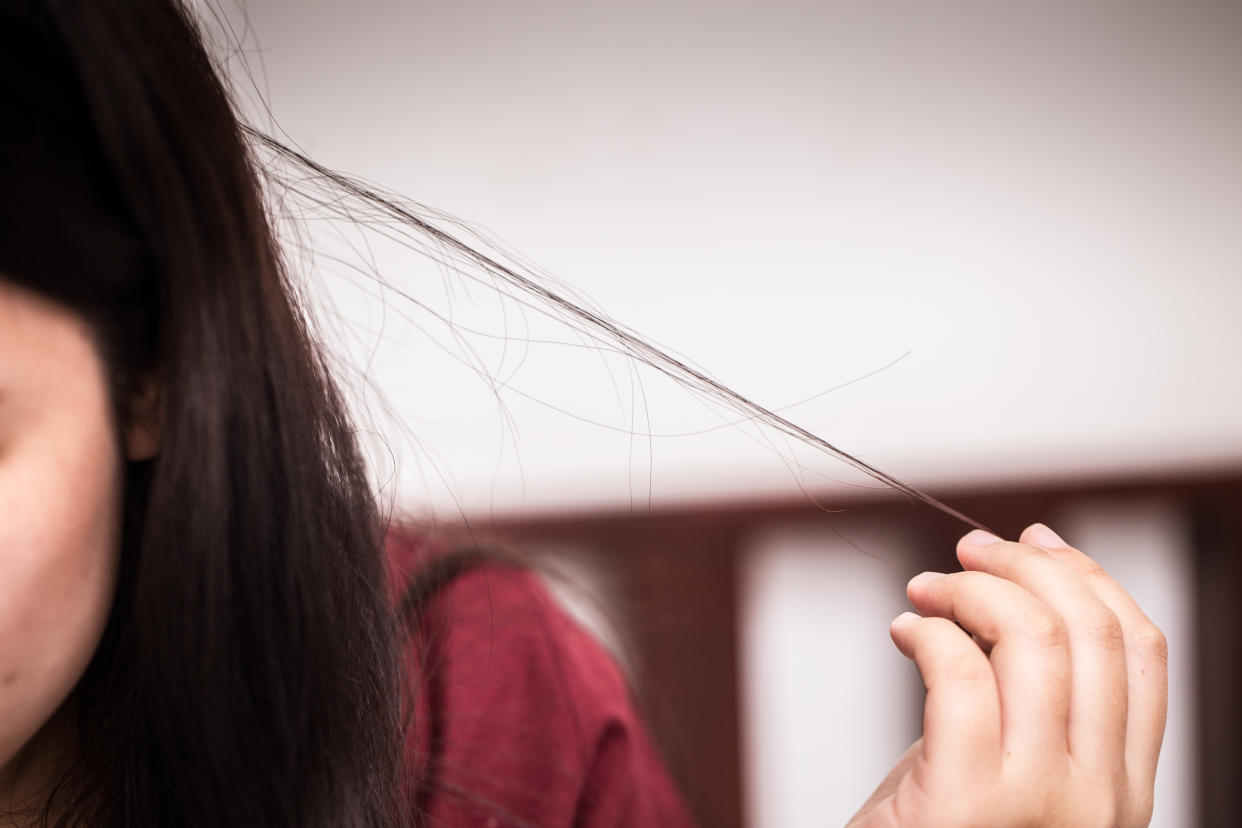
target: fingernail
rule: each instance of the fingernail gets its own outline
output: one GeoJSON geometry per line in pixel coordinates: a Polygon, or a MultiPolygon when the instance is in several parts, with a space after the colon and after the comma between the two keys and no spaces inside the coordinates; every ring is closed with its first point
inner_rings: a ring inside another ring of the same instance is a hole
{"type": "Polygon", "coordinates": [[[926,571],[915,576],[910,580],[908,585],[912,585],[933,580],[937,578],[943,577],[945,573],[930,571],[926,571]]]}
{"type": "Polygon", "coordinates": [[[907,611],[895,617],[889,626],[902,626],[920,618],[921,616],[913,612],[907,611]]]}
{"type": "Polygon", "coordinates": [[[962,543],[969,546],[980,547],[1002,542],[1002,539],[991,533],[980,529],[976,529],[969,533],[962,539],[962,543]]]}
{"type": "Polygon", "coordinates": [[[1041,523],[1037,523],[1030,527],[1027,536],[1033,544],[1041,547],[1058,549],[1067,547],[1069,545],[1051,529],[1041,523]]]}

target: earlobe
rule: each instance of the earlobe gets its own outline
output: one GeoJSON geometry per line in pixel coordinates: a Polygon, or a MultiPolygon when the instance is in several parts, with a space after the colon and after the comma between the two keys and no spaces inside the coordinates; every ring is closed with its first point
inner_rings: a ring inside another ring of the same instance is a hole
{"type": "Polygon", "coordinates": [[[124,431],[126,459],[130,461],[140,461],[152,459],[159,453],[162,440],[164,413],[163,399],[159,383],[151,381],[143,384],[142,388],[131,398],[128,410],[128,416],[124,431]]]}

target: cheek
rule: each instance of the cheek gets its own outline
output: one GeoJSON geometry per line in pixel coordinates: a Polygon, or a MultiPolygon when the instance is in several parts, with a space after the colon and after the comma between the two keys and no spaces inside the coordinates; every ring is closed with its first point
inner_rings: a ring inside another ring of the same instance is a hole
{"type": "Polygon", "coordinates": [[[65,700],[84,671],[99,642],[113,598],[119,553],[120,462],[106,415],[101,406],[75,409],[60,422],[45,421],[0,455],[0,767],[10,760],[65,700]]]}

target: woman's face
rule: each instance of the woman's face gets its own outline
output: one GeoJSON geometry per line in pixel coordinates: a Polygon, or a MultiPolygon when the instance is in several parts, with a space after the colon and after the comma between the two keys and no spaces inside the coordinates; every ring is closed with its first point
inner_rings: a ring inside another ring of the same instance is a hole
{"type": "Polygon", "coordinates": [[[78,681],[98,645],[112,601],[119,554],[122,451],[112,417],[106,372],[86,325],[76,316],[0,278],[0,796],[13,783],[14,757],[36,759],[52,728],[44,728],[78,681]]]}

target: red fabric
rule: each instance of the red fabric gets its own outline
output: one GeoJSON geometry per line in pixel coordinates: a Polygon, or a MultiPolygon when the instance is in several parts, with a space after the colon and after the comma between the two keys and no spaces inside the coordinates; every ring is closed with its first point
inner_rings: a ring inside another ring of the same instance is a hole
{"type": "MultiPolygon", "coordinates": [[[[442,588],[420,615],[419,633],[406,658],[418,685],[415,727],[407,749],[407,762],[434,781],[422,803],[428,826],[478,826],[482,828],[689,828],[694,825],[631,701],[619,669],[595,639],[569,618],[532,573],[503,564],[485,564],[459,575],[442,588]]],[[[397,592],[426,556],[416,540],[392,539],[389,548],[397,592]]]]}

